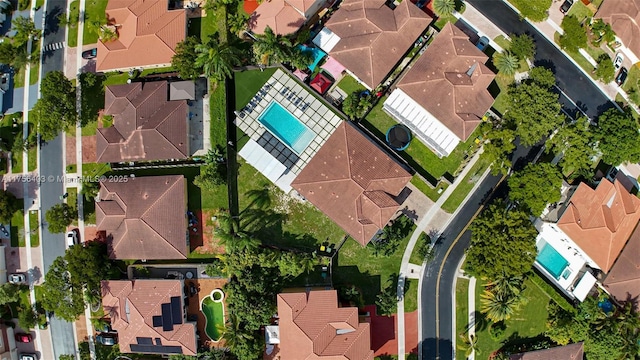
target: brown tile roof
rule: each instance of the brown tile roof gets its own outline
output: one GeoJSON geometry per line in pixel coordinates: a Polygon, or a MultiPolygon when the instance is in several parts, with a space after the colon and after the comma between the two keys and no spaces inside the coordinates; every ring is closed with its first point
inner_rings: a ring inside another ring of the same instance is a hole
{"type": "Polygon", "coordinates": [[[630,49],[636,56],[640,57],[640,0],[605,0],[602,4],[595,16],[610,24],[619,39],[620,38],[626,47],[630,49]]]}
{"type": "Polygon", "coordinates": [[[295,189],[364,246],[368,243],[378,230],[384,227],[400,206],[393,197],[399,194],[412,177],[409,173],[349,123],[342,123],[291,184],[295,189]]]}
{"type": "Polygon", "coordinates": [[[415,41],[425,30],[433,19],[409,1],[403,1],[393,10],[386,5],[384,0],[344,0],[339,8],[325,25],[329,29],[341,39],[329,54],[371,88],[375,88],[389,73],[415,41]]]}
{"type": "Polygon", "coordinates": [[[510,360],[584,360],[583,343],[579,343],[571,344],[563,346],[559,346],[548,349],[534,351],[516,354],[510,356],[510,360]]]}
{"type": "Polygon", "coordinates": [[[250,17],[249,23],[249,27],[252,32],[259,34],[263,34],[266,28],[270,27],[275,34],[286,35],[297,32],[307,19],[303,14],[318,0],[271,0],[262,2],[250,17]]]}
{"type": "Polygon", "coordinates": [[[608,272],[630,237],[640,219],[640,199],[628,192],[617,179],[612,183],[604,178],[595,190],[591,188],[585,183],[581,183],[573,194],[567,207],[558,222],[558,227],[565,232],[600,268],[604,273],[608,272]]]}
{"type": "MultiPolygon", "coordinates": [[[[180,313],[182,316],[184,303],[183,282],[179,280],[113,280],[101,282],[102,304],[106,314],[110,317],[112,328],[118,332],[118,342],[122,353],[142,352],[134,346],[150,341],[152,345],[173,346],[180,347],[180,353],[187,355],[196,355],[197,351],[196,330],[195,324],[191,322],[186,323],[183,316],[178,325],[174,318],[172,329],[165,331],[162,325],[154,327],[153,318],[166,315],[162,311],[162,305],[171,304],[171,298],[179,298],[180,313]]],[[[158,353],[156,349],[150,348],[146,353],[158,353]]]]}
{"type": "Polygon", "coordinates": [[[106,42],[98,41],[97,50],[96,71],[104,71],[165,64],[170,63],[177,44],[185,39],[187,31],[186,14],[185,9],[169,10],[167,1],[149,0],[109,0],[106,9],[106,13],[110,24],[115,25],[118,35],[118,40],[106,42]]]}
{"type": "Polygon", "coordinates": [[[112,162],[145,161],[176,159],[183,159],[188,157],[187,123],[188,107],[186,100],[168,101],[168,85],[165,80],[155,82],[139,82],[128,84],[107,86],[105,92],[105,114],[113,115],[113,126],[106,128],[99,128],[97,132],[96,143],[97,162],[112,162]]]}
{"type": "Polygon", "coordinates": [[[280,342],[279,347],[282,360],[340,359],[349,360],[373,360],[373,353],[370,341],[370,323],[359,323],[358,314],[358,309],[354,307],[341,308],[337,307],[337,292],[333,290],[315,290],[301,293],[282,293],[277,296],[280,342]]]}
{"type": "MultiPolygon", "coordinates": [[[[637,300],[640,299],[640,227],[636,227],[626,245],[604,280],[603,285],[611,295],[619,301],[623,302],[629,300],[629,298],[637,300]]],[[[636,302],[636,311],[640,311],[640,303],[636,302]]]]}
{"type": "Polygon", "coordinates": [[[485,113],[491,106],[494,100],[487,88],[496,76],[484,63],[489,58],[473,44],[469,40],[468,36],[449,22],[436,37],[412,67],[399,82],[397,86],[441,122],[462,140],[466,140],[480,123],[485,113]]]}
{"type": "Polygon", "coordinates": [[[101,181],[99,196],[100,201],[96,202],[96,225],[98,230],[106,231],[108,244],[109,257],[113,259],[185,259],[189,251],[187,246],[186,191],[186,181],[182,175],[170,175],[166,176],[153,176],[129,178],[127,182],[118,182],[106,180],[101,181]]]}

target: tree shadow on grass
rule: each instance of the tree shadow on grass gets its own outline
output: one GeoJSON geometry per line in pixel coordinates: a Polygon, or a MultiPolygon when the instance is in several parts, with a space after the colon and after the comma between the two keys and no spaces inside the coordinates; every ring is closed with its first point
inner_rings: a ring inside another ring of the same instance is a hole
{"type": "Polygon", "coordinates": [[[366,305],[375,304],[376,297],[381,291],[381,275],[373,275],[367,271],[362,273],[356,265],[340,266],[338,257],[335,257],[333,263],[333,282],[335,287],[343,286],[347,286],[354,284],[358,287],[362,295],[362,299],[366,305]]]}

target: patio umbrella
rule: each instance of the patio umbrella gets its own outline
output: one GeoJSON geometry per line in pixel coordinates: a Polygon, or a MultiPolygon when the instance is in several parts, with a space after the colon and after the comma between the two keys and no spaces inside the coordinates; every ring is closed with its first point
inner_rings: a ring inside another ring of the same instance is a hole
{"type": "Polygon", "coordinates": [[[318,93],[323,94],[329,89],[333,82],[333,81],[321,73],[318,73],[310,83],[310,86],[318,92],[318,93]]]}
{"type": "Polygon", "coordinates": [[[387,143],[393,148],[397,150],[404,150],[409,144],[411,140],[411,135],[409,129],[402,125],[397,125],[393,126],[387,131],[386,138],[387,143]]]}

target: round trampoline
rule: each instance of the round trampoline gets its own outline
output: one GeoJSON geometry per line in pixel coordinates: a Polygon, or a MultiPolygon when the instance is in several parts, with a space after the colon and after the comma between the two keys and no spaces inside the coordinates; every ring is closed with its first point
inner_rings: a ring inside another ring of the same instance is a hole
{"type": "Polygon", "coordinates": [[[411,141],[411,132],[406,126],[399,124],[393,126],[387,131],[386,136],[386,142],[394,149],[400,151],[405,150],[409,145],[411,141]]]}

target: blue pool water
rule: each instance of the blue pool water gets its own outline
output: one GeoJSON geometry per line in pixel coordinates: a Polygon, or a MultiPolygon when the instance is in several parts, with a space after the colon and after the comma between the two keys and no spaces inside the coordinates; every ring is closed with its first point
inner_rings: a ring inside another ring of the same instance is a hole
{"type": "Polygon", "coordinates": [[[278,103],[273,100],[258,118],[258,119],[265,127],[269,131],[281,141],[299,155],[304,151],[316,135],[316,134],[302,123],[278,103]]]}
{"type": "Polygon", "coordinates": [[[546,243],[537,256],[536,261],[541,265],[552,275],[558,280],[563,273],[567,266],[568,266],[569,262],[550,245],[546,243]]]}
{"type": "Polygon", "coordinates": [[[309,70],[314,71],[317,66],[322,59],[327,55],[325,52],[318,48],[314,47],[309,47],[305,45],[299,45],[298,47],[304,52],[311,52],[313,56],[314,60],[314,62],[309,66],[309,70]]]}

